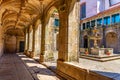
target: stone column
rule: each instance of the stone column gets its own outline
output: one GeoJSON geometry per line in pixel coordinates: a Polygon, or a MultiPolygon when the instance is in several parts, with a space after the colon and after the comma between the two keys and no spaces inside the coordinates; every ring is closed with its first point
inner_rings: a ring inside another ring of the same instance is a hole
{"type": "Polygon", "coordinates": [[[59,48],[58,57],[58,61],[68,61],[68,10],[67,12],[66,6],[62,6],[60,7],[59,16],[60,23],[59,32],[59,48]],[[63,9],[62,10],[62,8],[63,8],[63,9]]]}
{"type": "Polygon", "coordinates": [[[40,50],[41,48],[40,55],[40,62],[39,60],[40,63],[44,62],[44,58],[45,50],[45,24],[43,20],[42,23],[42,28],[41,32],[42,30],[41,35],[41,46],[40,50]]]}
{"type": "Polygon", "coordinates": [[[32,43],[32,51],[30,57],[33,58],[35,54],[35,47],[36,43],[35,45],[36,41],[36,33],[35,26],[33,26],[33,30],[32,43]]]}
{"type": "Polygon", "coordinates": [[[28,42],[27,38],[28,40],[28,35],[27,28],[25,28],[25,32],[24,36],[26,37],[24,37],[25,43],[25,48],[24,46],[25,50],[24,48],[24,54],[28,53],[27,52],[27,43],[28,45],[27,40],[28,42]]]}
{"type": "Polygon", "coordinates": [[[29,26],[28,31],[28,39],[27,52],[27,56],[31,56],[30,55],[32,51],[32,26],[33,25],[29,26]]]}
{"type": "Polygon", "coordinates": [[[58,47],[59,45],[58,40],[59,32],[57,32],[53,34],[54,36],[54,40],[53,44],[54,46],[54,50],[55,52],[58,51],[58,47]]]}
{"type": "MultiPolygon", "coordinates": [[[[118,36],[118,53],[120,53],[120,35],[119,34],[118,36]]],[[[118,35],[119,33],[120,34],[119,30],[120,32],[120,28],[118,30],[118,35]]],[[[119,28],[120,26],[120,24],[119,22],[118,26],[119,28]]]]}
{"type": "Polygon", "coordinates": [[[35,41],[35,55],[33,56],[38,57],[40,56],[40,50],[41,46],[40,48],[41,45],[40,41],[41,43],[41,21],[42,20],[38,19],[35,25],[36,28],[35,31],[36,29],[35,34],[35,38],[36,36],[35,41]]]}
{"type": "Polygon", "coordinates": [[[37,26],[36,33],[36,41],[35,52],[36,52],[35,56],[38,57],[40,56],[40,52],[41,44],[41,24],[40,22],[37,26]]]}
{"type": "Polygon", "coordinates": [[[40,62],[47,61],[49,57],[50,59],[52,55],[53,57],[53,50],[52,49],[53,45],[52,47],[53,41],[52,43],[53,39],[53,33],[52,35],[53,31],[52,32],[53,28],[53,20],[54,19],[50,18],[48,24],[43,24],[42,27],[42,35],[41,40],[42,38],[41,43],[41,51],[40,62]],[[44,56],[44,60],[43,58],[44,56]],[[46,25],[47,25],[47,26],[46,27],[46,25]]]}
{"type": "Polygon", "coordinates": [[[33,36],[32,47],[32,51],[31,56],[32,58],[36,56],[38,53],[38,49],[40,52],[39,48],[40,50],[40,42],[39,44],[40,40],[39,42],[40,34],[39,36],[40,32],[40,27],[42,26],[39,26],[41,22],[39,21],[41,20],[37,20],[37,22],[36,22],[34,27],[33,25],[33,36]]]}
{"type": "Polygon", "coordinates": [[[68,27],[68,61],[76,61],[74,62],[79,61],[79,47],[80,49],[79,44],[79,40],[80,34],[79,36],[80,32],[80,29],[79,31],[80,24],[79,26],[80,22],[80,18],[79,13],[80,8],[79,5],[80,7],[79,2],[75,2],[73,7],[72,8],[71,12],[69,14],[69,20],[68,24],[69,22],[68,27]]]}
{"type": "Polygon", "coordinates": [[[53,40],[54,34],[53,36],[54,24],[53,26],[54,22],[54,18],[52,17],[50,17],[50,18],[45,30],[46,30],[45,33],[45,54],[44,58],[45,56],[45,61],[49,61],[49,60],[53,59],[53,46],[54,48],[53,44],[53,40]]]}
{"type": "Polygon", "coordinates": [[[30,27],[28,27],[27,30],[28,35],[27,38],[28,36],[27,41],[27,49],[26,54],[28,57],[29,51],[29,46],[30,40],[29,42],[30,34],[30,27]]]}
{"type": "Polygon", "coordinates": [[[79,1],[76,0],[76,2],[72,2],[74,3],[71,7],[67,9],[67,7],[66,6],[68,5],[64,6],[59,7],[63,9],[59,9],[62,11],[59,11],[60,23],[59,38],[59,51],[58,56],[59,54],[58,59],[58,63],[59,65],[59,61],[67,61],[71,62],[73,61],[78,62],[79,60],[79,33],[80,35],[79,30],[79,20],[80,22],[79,12],[80,8],[79,1]]]}

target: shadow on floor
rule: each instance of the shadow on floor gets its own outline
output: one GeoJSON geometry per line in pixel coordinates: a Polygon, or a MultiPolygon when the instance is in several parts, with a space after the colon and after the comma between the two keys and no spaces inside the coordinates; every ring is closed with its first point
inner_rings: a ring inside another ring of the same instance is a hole
{"type": "MultiPolygon", "coordinates": [[[[37,79],[38,80],[43,77],[45,76],[49,78],[47,79],[43,79],[46,80],[67,80],[63,78],[64,77],[59,76],[50,70],[46,67],[40,64],[36,61],[35,60],[21,54],[18,54],[19,58],[23,61],[29,71],[33,76],[35,79],[36,80],[37,79]]],[[[56,70],[56,66],[48,66],[51,68],[55,70],[56,70]]]]}
{"type": "Polygon", "coordinates": [[[92,71],[102,75],[105,76],[106,76],[113,79],[114,80],[120,80],[120,73],[108,72],[101,71],[93,70],[92,71]]]}

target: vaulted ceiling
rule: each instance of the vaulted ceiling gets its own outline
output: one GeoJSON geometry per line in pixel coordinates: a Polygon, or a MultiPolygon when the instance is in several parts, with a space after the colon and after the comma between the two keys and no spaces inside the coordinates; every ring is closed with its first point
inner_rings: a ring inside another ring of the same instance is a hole
{"type": "Polygon", "coordinates": [[[24,31],[23,33],[24,28],[32,24],[37,20],[35,19],[41,18],[42,14],[43,16],[43,11],[53,2],[57,0],[0,0],[0,23],[1,25],[4,29],[7,35],[8,34],[22,36],[24,35],[24,31]]]}

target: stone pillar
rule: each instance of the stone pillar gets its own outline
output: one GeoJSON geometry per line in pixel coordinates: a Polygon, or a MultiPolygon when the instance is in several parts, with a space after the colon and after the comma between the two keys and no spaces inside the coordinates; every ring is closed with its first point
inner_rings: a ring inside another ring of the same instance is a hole
{"type": "Polygon", "coordinates": [[[24,54],[28,53],[27,52],[27,46],[28,42],[27,44],[28,40],[28,32],[27,28],[25,28],[25,32],[24,37],[25,35],[24,39],[25,43],[25,48],[24,46],[25,50],[24,48],[24,54]]]}
{"type": "Polygon", "coordinates": [[[30,35],[30,27],[28,27],[27,30],[28,34],[27,43],[27,49],[26,54],[28,57],[29,51],[29,47],[30,39],[29,41],[30,35]]]}
{"type": "MultiPolygon", "coordinates": [[[[60,23],[59,32],[59,48],[58,57],[58,61],[68,61],[68,12],[66,8],[66,6],[62,6],[60,7],[59,16],[60,23]],[[62,10],[62,8],[63,8],[63,9],[62,10]]],[[[61,64],[61,66],[62,66],[62,65],[61,64]]]]}
{"type": "Polygon", "coordinates": [[[41,46],[40,50],[41,48],[40,55],[40,62],[39,60],[40,63],[44,62],[44,58],[45,48],[45,24],[42,20],[42,28],[41,32],[42,30],[41,35],[41,46]]]}
{"type": "Polygon", "coordinates": [[[59,45],[58,40],[59,32],[55,32],[57,33],[54,33],[54,40],[53,44],[54,46],[54,50],[55,52],[58,51],[58,47],[59,45]]]}
{"type": "Polygon", "coordinates": [[[79,47],[80,49],[79,44],[79,40],[80,34],[79,36],[80,32],[80,29],[79,31],[80,24],[79,26],[80,22],[80,18],[79,13],[80,8],[79,5],[80,7],[79,2],[75,2],[73,7],[72,8],[71,12],[69,13],[69,17],[68,32],[68,61],[76,61],[74,62],[79,61],[79,47]]]}
{"type": "Polygon", "coordinates": [[[36,43],[35,45],[36,41],[36,33],[35,26],[33,26],[33,30],[32,43],[32,51],[30,57],[33,58],[35,54],[35,47],[36,43]]]}
{"type": "Polygon", "coordinates": [[[52,47],[53,43],[52,40],[53,42],[53,20],[54,19],[50,18],[48,24],[43,24],[42,27],[42,35],[41,40],[42,38],[41,43],[41,51],[40,62],[47,61],[49,61],[47,60],[53,56],[53,51],[52,49],[53,45],[52,47]],[[43,58],[44,56],[44,60],[43,58]],[[46,25],[47,25],[47,26],[46,27],[46,25]]]}
{"type": "Polygon", "coordinates": [[[41,44],[41,24],[40,22],[37,26],[36,35],[36,41],[35,52],[36,52],[35,56],[38,57],[40,56],[40,52],[41,44]]]}
{"type": "Polygon", "coordinates": [[[79,58],[79,21],[80,21],[79,17],[80,19],[79,14],[79,9],[80,5],[79,7],[79,2],[75,1],[77,2],[74,2],[74,4],[70,11],[70,13],[69,13],[67,8],[65,6],[64,10],[65,9],[64,11],[60,11],[59,13],[60,17],[60,23],[59,38],[59,51],[58,56],[59,54],[58,59],[58,61],[73,61],[78,62],[79,58]]]}
{"type": "Polygon", "coordinates": [[[32,36],[33,33],[32,28],[32,24],[28,29],[28,44],[27,48],[28,48],[27,52],[27,56],[31,56],[30,55],[32,51],[32,38],[33,34],[32,36]]]}
{"type": "MultiPolygon", "coordinates": [[[[118,53],[120,53],[120,35],[119,34],[118,36],[118,53]]],[[[119,30],[120,32],[120,28],[118,30],[118,35],[119,33],[120,34],[119,30]]],[[[119,28],[120,26],[120,24],[119,22],[118,26],[119,28]]]]}
{"type": "Polygon", "coordinates": [[[45,54],[44,58],[45,56],[45,61],[49,61],[49,60],[53,59],[53,49],[54,45],[53,47],[53,42],[54,34],[53,36],[54,26],[54,19],[55,18],[51,17],[50,18],[47,25],[45,31],[46,29],[45,34],[45,54]]]}
{"type": "Polygon", "coordinates": [[[36,54],[38,54],[38,49],[40,49],[40,45],[39,47],[40,43],[39,44],[40,40],[39,42],[40,34],[39,36],[40,32],[40,27],[42,26],[39,26],[41,22],[40,22],[39,18],[35,24],[35,26],[33,26],[33,35],[32,39],[33,37],[32,45],[32,49],[31,58],[36,57],[36,54]]]}

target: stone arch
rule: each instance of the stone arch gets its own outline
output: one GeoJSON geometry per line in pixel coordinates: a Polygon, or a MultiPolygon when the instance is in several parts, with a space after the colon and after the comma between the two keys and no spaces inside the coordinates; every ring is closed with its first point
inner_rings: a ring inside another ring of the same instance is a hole
{"type": "Polygon", "coordinates": [[[10,35],[6,35],[5,38],[5,44],[4,42],[5,46],[4,49],[5,53],[15,53],[16,51],[16,36],[11,35],[13,36],[10,35]]]}
{"type": "Polygon", "coordinates": [[[59,19],[58,11],[56,7],[54,6],[53,6],[48,10],[45,22],[45,61],[47,61],[51,60],[49,61],[54,60],[56,61],[58,59],[54,57],[59,57],[56,55],[58,52],[55,53],[56,47],[55,46],[57,45],[54,45],[58,42],[56,41],[58,37],[57,36],[56,30],[58,33],[59,31],[59,29],[56,29],[59,27],[55,27],[54,23],[55,19],[59,19]]]}
{"type": "Polygon", "coordinates": [[[58,10],[55,6],[51,6],[47,12],[46,13],[47,15],[45,19],[45,24],[47,24],[52,14],[55,9],[58,10]]]}
{"type": "Polygon", "coordinates": [[[117,34],[117,32],[115,30],[111,29],[112,30],[108,30],[105,32],[105,36],[109,33],[113,32],[113,33],[117,34]]]}
{"type": "Polygon", "coordinates": [[[110,32],[106,34],[106,47],[109,48],[113,48],[115,54],[116,52],[117,54],[118,48],[118,35],[117,34],[113,32],[110,32]]]}

